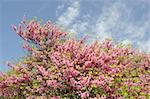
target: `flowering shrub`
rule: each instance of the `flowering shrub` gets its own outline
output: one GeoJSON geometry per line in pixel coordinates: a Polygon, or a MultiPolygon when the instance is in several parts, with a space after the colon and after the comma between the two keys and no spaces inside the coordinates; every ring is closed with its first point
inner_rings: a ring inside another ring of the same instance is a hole
{"type": "Polygon", "coordinates": [[[101,43],[96,41],[91,44],[85,44],[84,38],[80,40],[76,40],[75,38],[66,38],[67,33],[64,32],[59,28],[54,25],[49,21],[45,25],[40,25],[40,23],[35,20],[28,21],[24,20],[18,27],[14,26],[12,27],[18,35],[23,38],[25,42],[23,46],[29,53],[23,57],[21,61],[17,63],[7,63],[8,66],[13,68],[5,74],[1,72],[0,81],[0,98],[24,98],[33,99],[31,98],[40,99],[58,99],[62,98],[67,99],[107,99],[120,99],[127,98],[136,99],[134,98],[146,99],[150,98],[150,83],[149,85],[150,79],[150,68],[149,70],[150,62],[150,55],[145,53],[140,52],[132,48],[126,46],[122,46],[114,45],[111,40],[107,39],[101,43]]]}

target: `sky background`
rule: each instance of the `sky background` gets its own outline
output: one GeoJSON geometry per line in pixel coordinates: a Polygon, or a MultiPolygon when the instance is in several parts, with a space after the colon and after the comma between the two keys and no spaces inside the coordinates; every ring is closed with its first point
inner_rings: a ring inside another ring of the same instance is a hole
{"type": "Polygon", "coordinates": [[[146,52],[150,52],[150,27],[149,29],[150,23],[150,0],[0,0],[0,71],[4,72],[9,69],[4,63],[9,60],[15,61],[25,54],[25,52],[21,46],[21,40],[14,32],[11,27],[12,24],[19,24],[21,21],[23,16],[25,15],[27,19],[32,19],[35,15],[40,21],[41,17],[44,21],[50,20],[55,23],[68,30],[68,32],[73,33],[78,37],[87,35],[88,34],[90,38],[89,39],[90,42],[96,39],[101,41],[106,38],[113,38],[114,41],[126,43],[131,43],[135,47],[141,50],[146,52]]]}

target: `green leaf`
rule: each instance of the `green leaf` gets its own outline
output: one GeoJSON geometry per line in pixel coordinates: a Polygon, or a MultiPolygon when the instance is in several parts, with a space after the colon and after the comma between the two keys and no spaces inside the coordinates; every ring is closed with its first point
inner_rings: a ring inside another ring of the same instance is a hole
{"type": "Polygon", "coordinates": [[[32,87],[34,88],[38,88],[40,86],[36,83],[34,83],[32,87]]]}
{"type": "Polygon", "coordinates": [[[141,87],[140,89],[140,86],[132,86],[131,89],[133,90],[140,91],[141,87]]]}
{"type": "Polygon", "coordinates": [[[49,78],[45,76],[44,79],[46,80],[50,79],[49,78]]]}
{"type": "Polygon", "coordinates": [[[36,69],[34,68],[32,68],[32,72],[36,72],[36,69]]]}

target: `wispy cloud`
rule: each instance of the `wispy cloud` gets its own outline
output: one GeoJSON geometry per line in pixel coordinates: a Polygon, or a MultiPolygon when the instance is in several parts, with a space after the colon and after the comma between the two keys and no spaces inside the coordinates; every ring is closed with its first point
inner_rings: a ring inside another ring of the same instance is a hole
{"type": "Polygon", "coordinates": [[[149,40],[141,41],[142,42],[137,42],[137,45],[139,49],[145,52],[149,52],[150,54],[150,38],[149,40]]]}
{"type": "Polygon", "coordinates": [[[118,10],[119,6],[118,5],[120,4],[117,3],[113,4],[113,5],[109,7],[103,8],[103,10],[99,17],[99,18],[96,22],[95,29],[92,31],[96,33],[96,35],[99,35],[101,39],[110,38],[112,38],[112,34],[111,30],[116,26],[119,20],[120,14],[119,10],[118,12],[119,8],[118,10]]]}
{"type": "MultiPolygon", "coordinates": [[[[78,33],[78,35],[90,35],[93,40],[97,39],[97,37],[100,37],[99,40],[102,40],[106,38],[112,38],[117,41],[122,41],[123,43],[127,43],[132,42],[130,43],[135,45],[133,46],[139,46],[140,48],[141,49],[150,51],[150,38],[146,36],[149,35],[150,35],[150,28],[149,30],[150,20],[149,22],[150,10],[149,12],[147,11],[148,7],[148,0],[138,1],[140,0],[138,0],[136,4],[134,4],[127,2],[128,1],[132,2],[129,0],[125,1],[119,0],[118,1],[110,2],[107,3],[109,4],[106,4],[107,2],[104,3],[104,6],[98,8],[102,10],[102,11],[94,15],[91,15],[90,13],[83,15],[81,15],[81,14],[83,10],[79,10],[85,6],[81,6],[83,5],[77,1],[73,2],[71,6],[69,6],[67,10],[58,18],[58,23],[62,25],[66,28],[73,32],[78,33]],[[81,18],[76,18],[79,17],[81,18]]],[[[94,2],[91,2],[90,5],[95,5],[94,2]]],[[[86,7],[88,8],[83,8],[88,10],[90,8],[86,7]]]]}
{"type": "Polygon", "coordinates": [[[68,27],[71,25],[69,24],[73,24],[72,23],[78,15],[79,14],[79,10],[80,6],[79,1],[76,1],[72,3],[71,6],[69,6],[65,12],[58,18],[57,24],[62,25],[64,27],[68,27]]]}
{"type": "MultiPolygon", "coordinates": [[[[93,33],[95,33],[95,38],[94,38],[95,40],[97,36],[100,36],[101,41],[102,40],[106,38],[112,38],[118,41],[118,40],[123,42],[125,43],[127,43],[132,42],[130,43],[136,45],[141,48],[139,49],[145,50],[150,52],[150,38],[147,38],[146,35],[150,32],[149,28],[150,22],[148,18],[146,17],[144,17],[148,15],[148,13],[147,13],[142,16],[145,19],[143,20],[135,20],[139,22],[132,22],[131,20],[131,16],[133,13],[134,8],[128,8],[128,6],[121,1],[117,2],[112,3],[112,5],[108,7],[103,7],[103,11],[102,12],[99,16],[98,20],[95,20],[97,24],[93,25],[93,33]],[[127,41],[129,42],[126,42],[127,41]]],[[[136,18],[135,16],[134,18],[136,18]]]]}

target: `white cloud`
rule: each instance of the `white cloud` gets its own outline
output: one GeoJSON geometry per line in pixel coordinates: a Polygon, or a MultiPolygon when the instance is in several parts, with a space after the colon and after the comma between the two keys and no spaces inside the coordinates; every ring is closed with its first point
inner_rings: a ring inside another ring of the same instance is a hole
{"type": "Polygon", "coordinates": [[[65,6],[66,5],[62,4],[58,6],[56,12],[56,17],[58,17],[60,13],[61,12],[62,12],[65,6]]]}
{"type": "Polygon", "coordinates": [[[125,40],[123,40],[122,43],[123,44],[126,46],[132,43],[131,42],[131,41],[127,39],[125,40]]]}
{"type": "Polygon", "coordinates": [[[124,33],[127,33],[125,34],[130,35],[131,40],[133,38],[137,38],[137,40],[142,39],[143,39],[146,33],[146,31],[148,28],[148,22],[146,22],[142,25],[144,26],[138,26],[126,23],[124,25],[125,28],[124,33]]]}
{"type": "Polygon", "coordinates": [[[79,14],[79,10],[80,6],[79,1],[76,1],[72,3],[72,5],[67,8],[67,11],[62,14],[58,19],[57,24],[58,24],[66,28],[70,26],[70,25],[75,19],[78,15],[79,14]]]}
{"type": "MultiPolygon", "coordinates": [[[[117,2],[113,3],[110,7],[105,7],[103,8],[103,12],[99,15],[99,19],[96,21],[96,25],[93,26],[93,30],[96,35],[98,35],[99,35],[101,40],[105,39],[106,38],[110,38],[114,37],[114,39],[122,40],[123,42],[124,43],[126,43],[126,41],[130,41],[132,45],[133,43],[138,44],[139,44],[140,48],[143,50],[147,49],[150,50],[150,40],[148,41],[142,41],[145,37],[149,27],[149,20],[143,21],[138,21],[141,23],[137,24],[133,24],[129,19],[133,9],[128,8],[127,5],[123,4],[123,2],[119,1],[121,2],[117,2]],[[127,16],[123,18],[122,17],[123,15],[127,16]],[[119,38],[117,38],[118,36],[119,34],[119,38]],[[125,39],[127,40],[123,41],[125,39]]],[[[95,35],[95,40],[96,38],[96,36],[95,35]]]]}
{"type": "Polygon", "coordinates": [[[138,49],[140,49],[145,52],[149,52],[150,54],[150,39],[145,41],[139,42],[137,42],[138,49]]]}
{"type": "Polygon", "coordinates": [[[82,33],[82,34],[87,31],[87,28],[89,24],[87,23],[89,22],[85,22],[79,21],[77,22],[71,26],[71,30],[76,33],[80,33],[78,34],[82,33]]]}
{"type": "Polygon", "coordinates": [[[99,18],[96,22],[96,24],[93,29],[93,32],[97,33],[95,34],[101,37],[99,38],[102,39],[102,40],[106,38],[112,38],[112,31],[111,31],[117,24],[119,20],[120,15],[119,8],[121,6],[117,6],[121,4],[118,3],[115,3],[109,7],[104,7],[102,12],[99,17],[99,18]]]}
{"type": "Polygon", "coordinates": [[[141,49],[145,50],[146,49],[150,50],[150,37],[148,41],[144,40],[146,36],[146,33],[149,32],[149,19],[147,20],[145,16],[147,16],[147,13],[146,15],[142,15],[144,18],[144,20],[131,20],[137,16],[134,16],[135,6],[137,6],[138,5],[134,5],[134,7],[128,7],[130,6],[126,3],[120,0],[118,1],[112,2],[110,6],[106,5],[104,7],[100,7],[101,10],[102,8],[102,12],[101,13],[97,13],[97,15],[95,16],[88,14],[82,15],[84,16],[79,15],[80,9],[85,6],[80,6],[79,1],[75,1],[58,19],[58,23],[69,30],[70,32],[74,32],[79,34],[79,35],[83,34],[86,35],[86,34],[90,36],[90,42],[98,38],[96,37],[100,37],[100,40],[102,40],[106,38],[113,38],[117,40],[118,41],[123,41],[123,43],[130,43],[127,41],[130,41],[132,45],[133,44],[139,45],[141,49]],[[76,20],[76,17],[80,16],[80,19],[76,20]]]}

